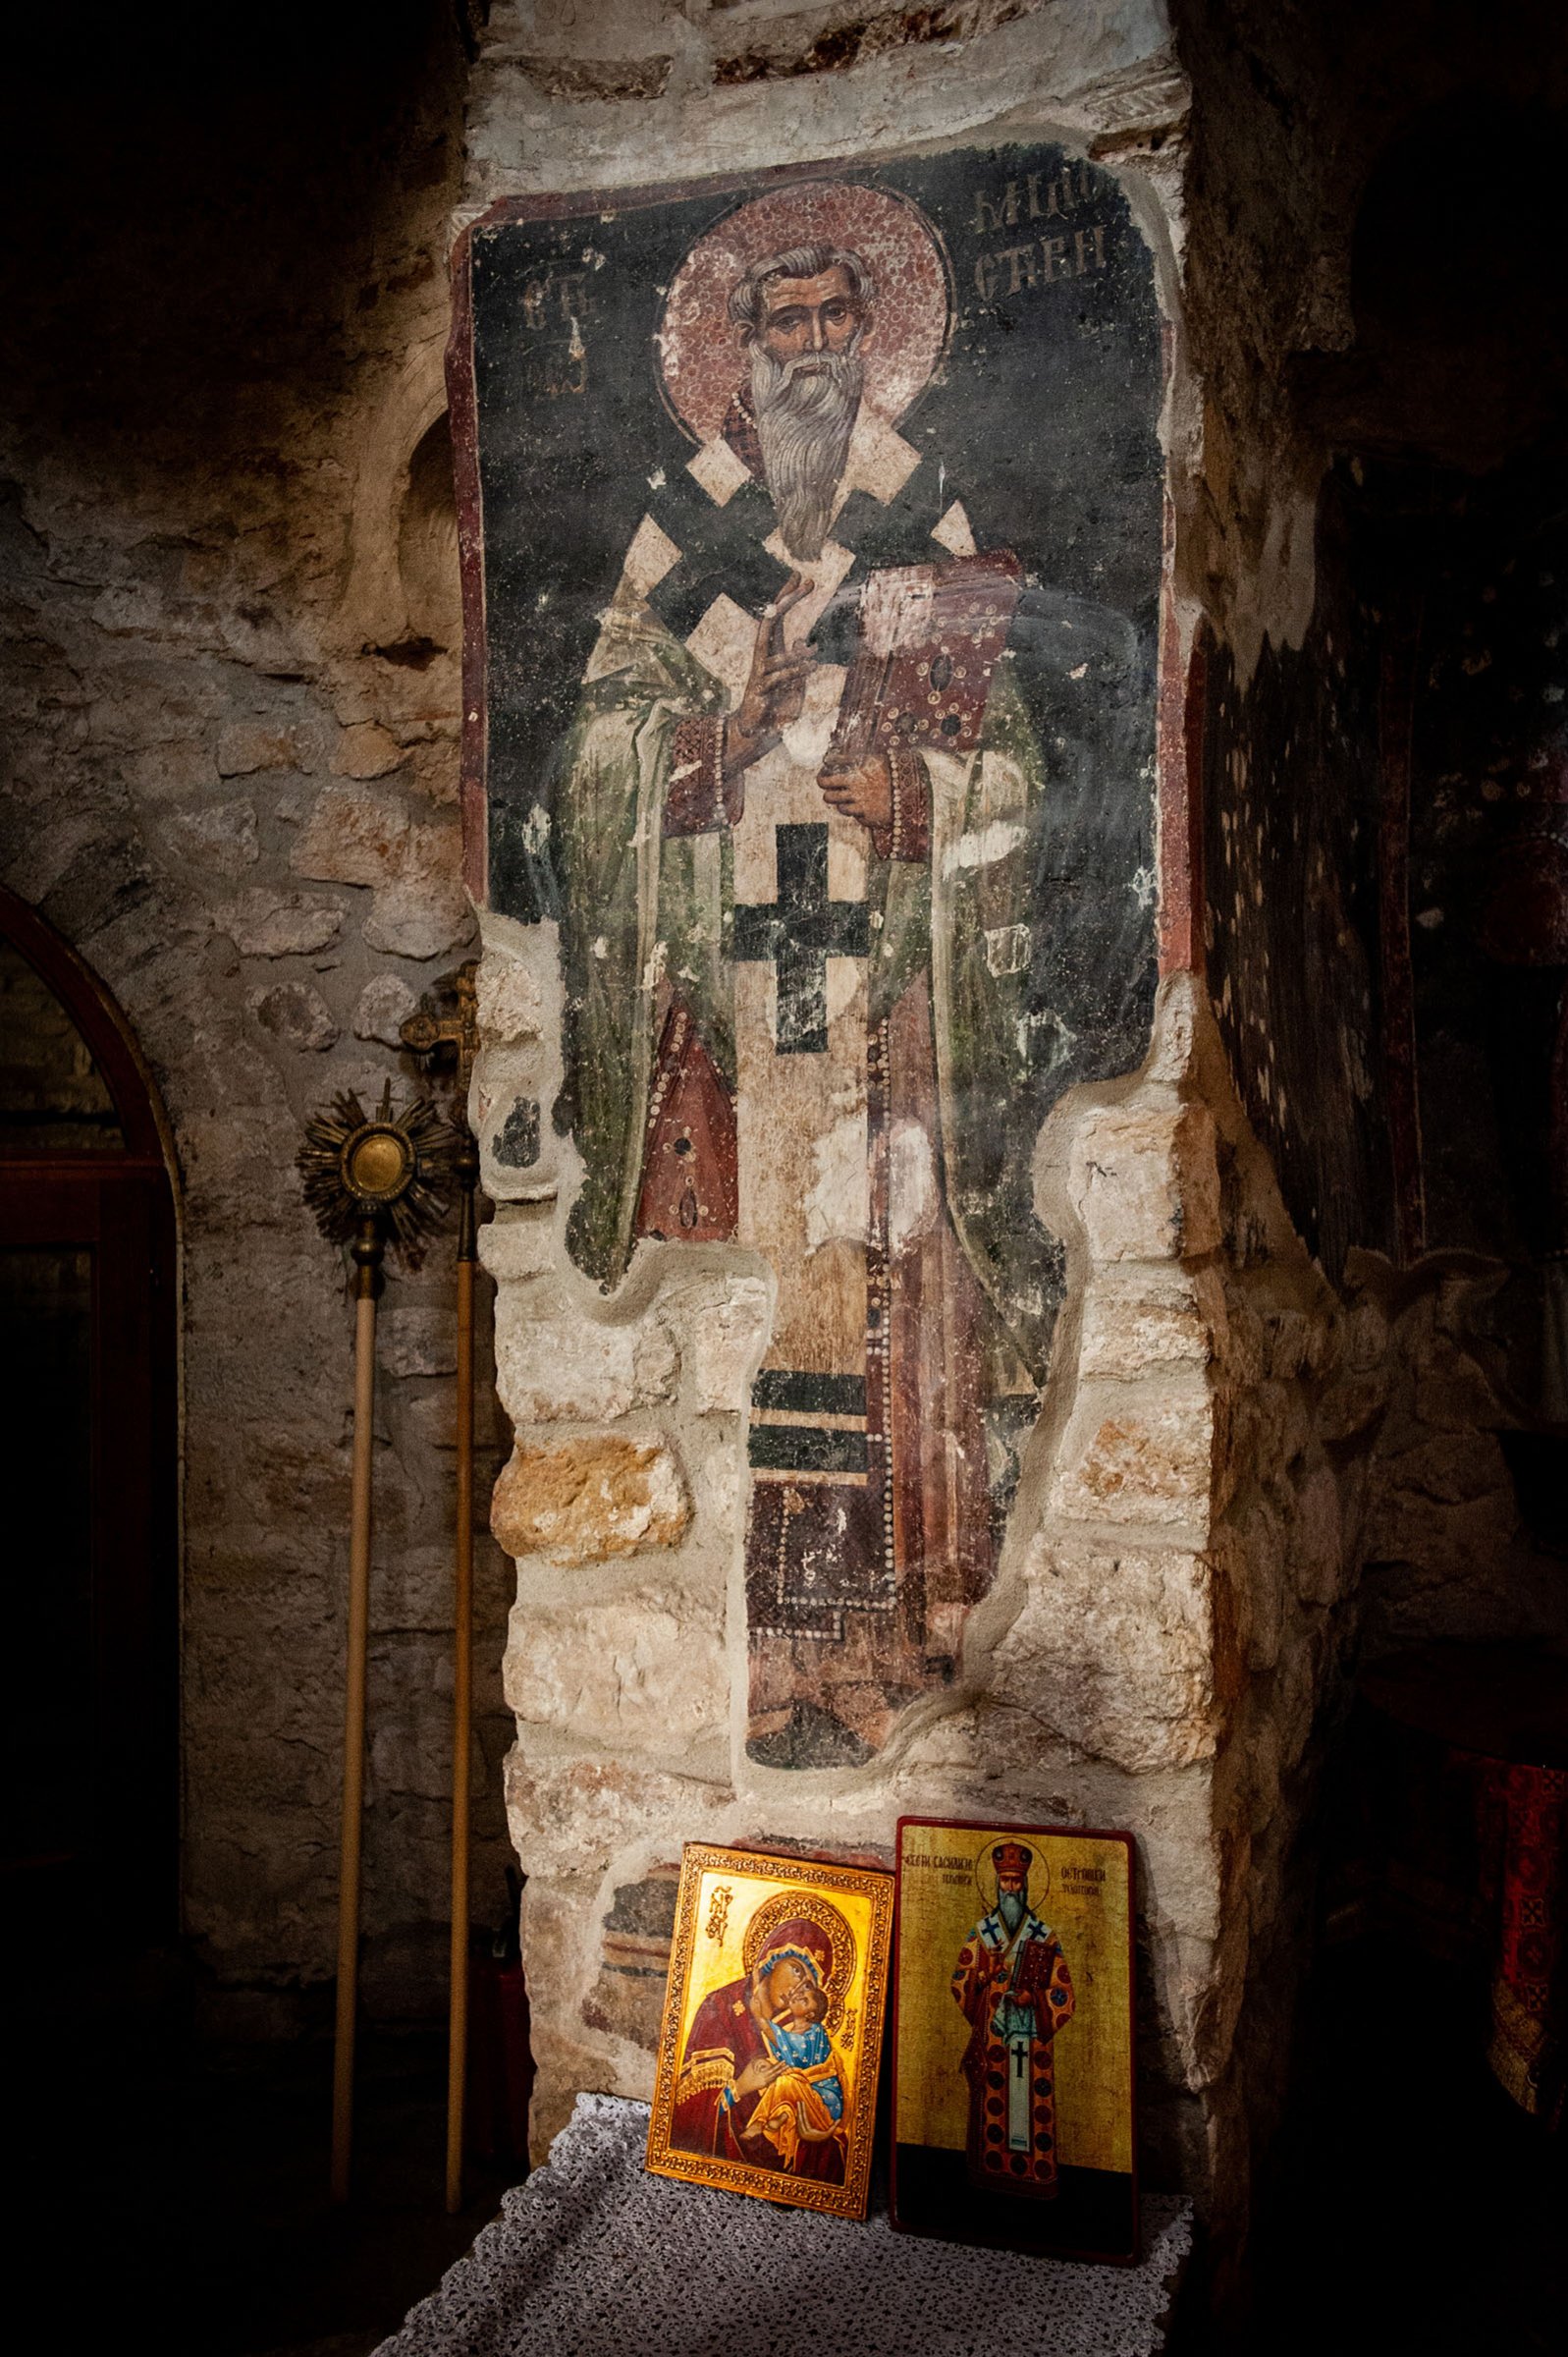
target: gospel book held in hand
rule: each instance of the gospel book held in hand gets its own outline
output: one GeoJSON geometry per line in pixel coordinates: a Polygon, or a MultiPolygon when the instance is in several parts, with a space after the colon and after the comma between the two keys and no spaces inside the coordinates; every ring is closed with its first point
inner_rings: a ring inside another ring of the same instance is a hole
{"type": "Polygon", "coordinates": [[[960,754],[974,750],[980,741],[993,676],[1002,656],[1021,586],[1019,562],[1008,550],[936,564],[889,569],[871,576],[860,608],[858,645],[850,668],[833,750],[858,760],[873,752],[937,750],[960,754]]]}

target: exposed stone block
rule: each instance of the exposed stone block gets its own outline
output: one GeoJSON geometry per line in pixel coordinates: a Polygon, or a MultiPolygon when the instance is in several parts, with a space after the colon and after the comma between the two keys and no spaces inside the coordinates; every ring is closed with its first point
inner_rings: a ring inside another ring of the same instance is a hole
{"type": "Polygon", "coordinates": [[[302,1052],[321,1052],[333,1047],[339,1036],[339,1028],[320,993],[309,983],[286,982],[267,990],[252,1001],[258,1023],[282,1044],[302,1052]]]}
{"type": "MultiPolygon", "coordinates": [[[[403,1665],[389,1674],[386,1664],[372,1664],[372,1683],[381,1689],[369,1735],[369,1791],[372,1804],[379,1795],[394,1793],[447,1805],[451,1796],[450,1765],[443,1759],[443,1735],[451,1743],[451,1706],[449,1697],[440,1693],[429,1675],[429,1664],[421,1659],[412,1676],[403,1665]]],[[[436,1640],[432,1631],[420,1637],[421,1650],[436,1640]]]]}
{"type": "Polygon", "coordinates": [[[615,1435],[572,1440],[547,1448],[519,1447],[497,1482],[490,1525],[499,1544],[514,1557],[542,1554],[563,1565],[598,1562],[678,1543],[691,1514],[679,1467],[669,1449],[656,1442],[632,1442],[615,1435]]]}
{"type": "Polygon", "coordinates": [[[204,739],[192,738],[153,743],[146,749],[131,753],[124,762],[124,777],[129,790],[140,800],[162,804],[212,791],[218,776],[213,754],[204,739]]]}
{"type": "Polygon", "coordinates": [[[671,1392],[678,1363],[667,1328],[590,1320],[579,1315],[544,1317],[532,1312],[526,1296],[519,1299],[503,1293],[497,1304],[496,1343],[498,1387],[509,1413],[518,1425],[554,1421],[612,1421],[671,1392]]]}
{"type": "Polygon", "coordinates": [[[1124,1522],[1189,1520],[1206,1524],[1209,1515],[1214,1434],[1213,1410],[1207,1393],[1198,1385],[1178,1392],[1173,1385],[1166,1393],[1129,1405],[1108,1405],[1103,1393],[1093,1388],[1080,1400],[1065,1436],[1051,1499],[1052,1509],[1068,1519],[1124,1522]]]}
{"type": "Polygon", "coordinates": [[[1212,1667],[1211,1564],[1203,1555],[1176,1549],[1117,1551],[1041,1543],[1030,1556],[1028,1600],[995,1657],[996,1696],[1024,1706],[1069,1743],[1131,1772],[1186,1766],[1213,1753],[1218,1733],[1212,1667]]]}
{"type": "Polygon", "coordinates": [[[1216,1461],[1223,1479],[1217,1493],[1217,1510],[1228,1503],[1229,1490],[1245,1468],[1264,1481],[1283,1504],[1293,1508],[1294,1468],[1315,1435],[1325,1438],[1325,1426],[1322,1413],[1315,1427],[1300,1384],[1264,1382],[1249,1386],[1229,1384],[1217,1396],[1217,1426],[1222,1433],[1222,1445],[1216,1461]]]}
{"type": "Polygon", "coordinates": [[[395,1049],[402,1047],[402,1026],[416,1011],[417,999],[406,983],[397,974],[383,971],[366,984],[354,1008],[352,1026],[356,1038],[376,1041],[395,1049]]]}
{"type": "Polygon", "coordinates": [[[666,87],[674,61],[670,55],[633,58],[584,59],[537,53],[518,54],[515,63],[544,97],[566,101],[650,99],[660,96],[666,87]]]}
{"type": "Polygon", "coordinates": [[[1413,1349],[1416,1412],[1425,1424],[1456,1432],[1493,1427],[1502,1419],[1496,1397],[1476,1359],[1442,1334],[1422,1337],[1413,1349]]]}
{"type": "Polygon", "coordinates": [[[215,912],[216,923],[229,935],[243,956],[276,957],[312,954],[332,944],[338,936],[345,912],[342,903],[256,886],[215,912]]]}
{"type": "Polygon", "coordinates": [[[526,964],[489,947],[477,973],[477,1014],[482,1037],[491,1044],[511,1045],[539,1036],[544,1017],[543,997],[538,980],[526,964]]]}
{"type": "Polygon", "coordinates": [[[1269,1375],[1274,1380],[1289,1381],[1305,1370],[1310,1372],[1314,1351],[1314,1325],[1304,1312],[1291,1310],[1272,1312],[1266,1320],[1269,1375]]]}
{"type": "Polygon", "coordinates": [[[716,60],[713,80],[721,87],[846,70],[891,52],[931,43],[955,46],[1037,11],[1045,0],[944,0],[938,5],[879,7],[875,5],[835,12],[835,20],[824,25],[819,13],[801,10],[773,32],[756,27],[754,39],[716,60]]]}
{"type": "Polygon", "coordinates": [[[378,892],[372,910],[361,929],[367,945],[380,952],[421,961],[430,959],[468,941],[473,929],[473,915],[455,876],[442,886],[424,882],[399,881],[378,892]]]}
{"type": "Polygon", "coordinates": [[[1129,1283],[1120,1271],[1097,1273],[1086,1291],[1078,1369],[1081,1376],[1135,1380],[1165,1367],[1208,1364],[1214,1354],[1215,1341],[1210,1312],[1217,1305],[1223,1325],[1224,1303],[1217,1282],[1211,1287],[1217,1301],[1201,1303],[1195,1284],[1182,1275],[1164,1283],[1152,1272],[1141,1271],[1129,1283]]]}
{"type": "Polygon", "coordinates": [[[1216,1249],[1221,1234],[1213,1119],[1204,1106],[1151,1104],[1136,1099],[1122,1106],[1097,1108],[1084,1117],[1073,1136],[1069,1183],[1095,1261],[1155,1260],[1196,1256],[1216,1249]]]}
{"type": "Polygon", "coordinates": [[[1323,1399],[1317,1416],[1317,1429],[1324,1442],[1345,1441],[1368,1430],[1383,1414],[1389,1399],[1389,1376],[1386,1367],[1379,1367],[1368,1373],[1348,1376],[1335,1383],[1323,1399]]]}
{"type": "Polygon", "coordinates": [[[195,808],[170,815],[165,827],[166,838],[179,856],[215,875],[238,878],[259,859],[256,810],[251,802],[242,800],[195,808]]]}
{"type": "Polygon", "coordinates": [[[1347,1313],[1342,1322],[1344,1363],[1355,1373],[1364,1374],[1380,1366],[1386,1354],[1389,1335],[1388,1321],[1381,1307],[1374,1300],[1363,1298],[1347,1313]]]}
{"type": "Polygon", "coordinates": [[[735,1799],[729,1784],[666,1773],[648,1765],[578,1755],[561,1759],[531,1736],[522,1736],[507,1757],[505,1779],[509,1824],[524,1870],[530,1875],[603,1875],[614,1856],[655,1840],[663,1845],[653,1854],[667,1855],[686,1839],[726,1839],[733,1831],[725,1815],[735,1799]]]}
{"type": "Polygon", "coordinates": [[[1322,1675],[1327,1645],[1322,1622],[1299,1615],[1287,1624],[1280,1651],[1273,1694],[1273,1710],[1282,1773],[1295,1764],[1307,1749],[1322,1692],[1322,1675]]]}
{"type": "Polygon", "coordinates": [[[765,1343],[769,1296],[767,1284],[762,1278],[730,1278],[721,1296],[701,1303],[689,1318],[686,1348],[698,1413],[745,1412],[749,1398],[749,1387],[765,1343]]]}
{"type": "Polygon", "coordinates": [[[1320,1463],[1308,1476],[1298,1491],[1290,1547],[1290,1571],[1303,1603],[1330,1605],[1338,1595],[1346,1571],[1338,1491],[1334,1476],[1326,1464],[1320,1463]]]}
{"type": "Polygon", "coordinates": [[[406,885],[460,889],[461,884],[461,827],[455,813],[409,827],[400,878],[406,885]]]}
{"type": "Polygon", "coordinates": [[[514,1608],[504,1672],[505,1699],[520,1721],[570,1731],[577,1741],[677,1758],[728,1733],[729,1706],[723,1599],[677,1585],[649,1587],[572,1606],[542,1607],[531,1600],[514,1608]]]}
{"type": "Polygon", "coordinates": [[[1231,1529],[1224,1560],[1235,1604],[1235,1617],[1249,1665],[1256,1671],[1270,1671],[1277,1659],[1283,1629],[1286,1535],[1276,1508],[1268,1500],[1259,1498],[1250,1505],[1238,1530],[1231,1529]]]}
{"type": "Polygon", "coordinates": [[[396,1377],[446,1376],[456,1371],[456,1312],[447,1307],[406,1303],[393,1299],[379,1313],[377,1340],[379,1363],[387,1373],[396,1377]]]}
{"type": "Polygon", "coordinates": [[[292,850],[289,862],[297,873],[309,878],[379,888],[390,884],[404,872],[410,819],[401,797],[353,783],[328,787],[320,794],[292,850]]]}
{"type": "MultiPolygon", "coordinates": [[[[501,1286],[540,1275],[556,1266],[553,1224],[548,1212],[505,1205],[479,1231],[480,1259],[501,1286]]],[[[504,1289],[498,1293],[497,1316],[499,1324],[506,1295],[504,1289]]]]}
{"type": "Polygon", "coordinates": [[[444,1542],[396,1550],[378,1549],[375,1570],[378,1627],[450,1634],[454,1621],[454,1561],[452,1544],[444,1542]]]}
{"type": "Polygon", "coordinates": [[[1245,1300],[1229,1303],[1225,1327],[1225,1345],[1222,1355],[1224,1373],[1233,1385],[1252,1385],[1264,1379],[1269,1367],[1269,1342],[1265,1322],[1245,1300]]]}
{"type": "Polygon", "coordinates": [[[387,729],[372,722],[363,722],[345,729],[333,754],[332,768],[335,775],[355,780],[374,780],[389,774],[401,765],[405,757],[404,749],[387,729]]]}
{"type": "Polygon", "coordinates": [[[1377,1506],[1367,1543],[1369,1555],[1377,1562],[1406,1562],[1418,1567],[1431,1584],[1477,1577],[1479,1572],[1501,1560],[1519,1525],[1514,1489],[1494,1435],[1437,1433],[1380,1466],[1377,1506]]]}
{"type": "Polygon", "coordinates": [[[530,1874],[520,1912],[522,1962],[531,2001],[530,2043],[536,2073],[530,2101],[530,2142],[536,2158],[542,2158],[541,2140],[557,2132],[571,2106],[576,2088],[587,2086],[623,2092],[605,2045],[586,2036],[578,2011],[582,1993],[590,1987],[600,1959],[601,1925],[594,1892],[579,1875],[554,1885],[530,1874]]]}
{"type": "Polygon", "coordinates": [[[269,770],[291,770],[299,766],[300,750],[297,731],[253,720],[230,725],[219,733],[216,763],[220,777],[243,776],[269,770]]]}

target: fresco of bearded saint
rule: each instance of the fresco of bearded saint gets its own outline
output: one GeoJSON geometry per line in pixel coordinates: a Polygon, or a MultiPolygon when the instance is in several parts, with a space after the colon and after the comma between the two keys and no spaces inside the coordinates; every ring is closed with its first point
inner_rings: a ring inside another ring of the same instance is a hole
{"type": "MultiPolygon", "coordinates": [[[[1048,775],[1007,644],[1019,572],[1010,550],[979,550],[943,459],[902,439],[890,415],[941,351],[943,282],[919,209],[883,192],[828,187],[804,206],[804,228],[837,220],[841,233],[771,244],[737,266],[744,226],[695,251],[671,293],[660,347],[670,399],[695,407],[694,384],[733,388],[681,480],[659,483],[605,615],[555,780],[568,1008],[568,1109],[586,1172],[568,1234],[578,1265],[613,1288],[638,1243],[741,1242],[772,1270],[773,1321],[750,1402],[747,1567],[752,1757],[779,1766],[843,1765],[878,1748],[902,1703],[952,1674],[964,1614],[993,1574],[998,1430],[1019,1431],[1037,1400],[1049,1341],[1052,1244],[1034,1217],[1029,1163],[1043,1111],[1041,1026],[1030,1014],[1031,909],[1048,775]]],[[[787,227],[785,198],[747,209],[787,227]]]]}

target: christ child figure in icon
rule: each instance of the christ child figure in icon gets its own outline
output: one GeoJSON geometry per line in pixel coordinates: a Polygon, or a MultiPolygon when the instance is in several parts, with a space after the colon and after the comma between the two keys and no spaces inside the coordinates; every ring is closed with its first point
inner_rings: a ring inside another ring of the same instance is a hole
{"type": "Polygon", "coordinates": [[[791,1963],[795,1974],[772,2022],[764,2025],[764,2037],[783,2067],[763,2091],[752,2119],[751,2133],[764,2135],[774,2145],[786,2168],[794,2166],[802,2139],[821,2141],[833,2135],[844,2116],[844,2088],[838,2057],[824,2020],[828,2001],[810,1958],[784,1956],[775,1978],[785,1977],[791,1963]]]}

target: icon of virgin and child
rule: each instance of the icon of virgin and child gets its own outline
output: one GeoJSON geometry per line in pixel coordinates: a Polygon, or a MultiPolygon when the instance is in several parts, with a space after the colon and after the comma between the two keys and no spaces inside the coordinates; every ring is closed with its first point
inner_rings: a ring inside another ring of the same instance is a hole
{"type": "Polygon", "coordinates": [[[760,1908],[744,1943],[745,1971],[702,1999],[684,2041],[675,2092],[670,2137],[671,2149],[837,2186],[845,2183],[854,2085],[840,2001],[854,1970],[854,1938],[839,1912],[813,1896],[810,1913],[784,1911],[801,1903],[792,1895],[760,1908]]]}

